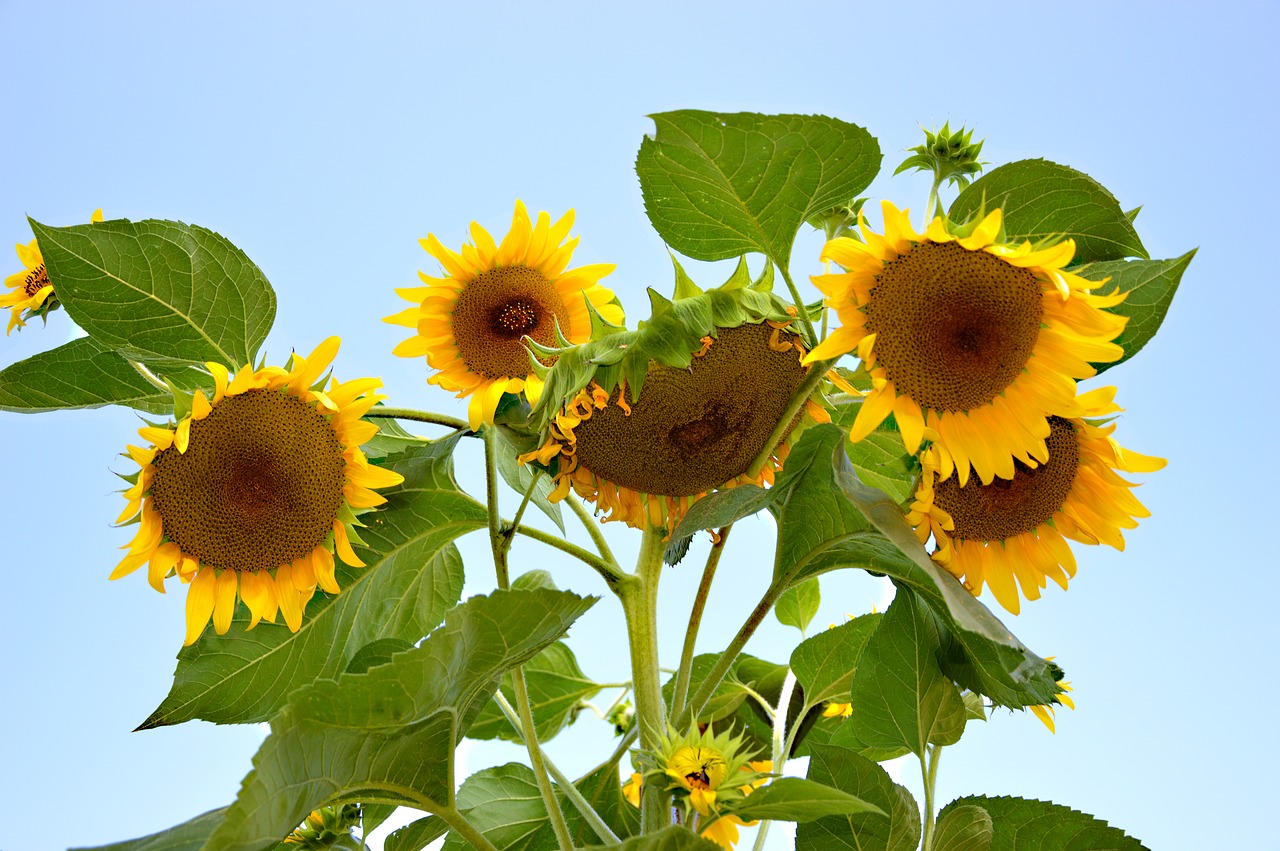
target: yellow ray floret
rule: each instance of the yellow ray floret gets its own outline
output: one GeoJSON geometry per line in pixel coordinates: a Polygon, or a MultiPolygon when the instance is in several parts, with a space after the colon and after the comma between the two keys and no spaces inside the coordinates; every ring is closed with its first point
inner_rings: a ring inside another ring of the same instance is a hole
{"type": "MultiPolygon", "coordinates": [[[[934,560],[962,581],[970,592],[978,596],[986,584],[1003,607],[1015,614],[1019,611],[1019,595],[1035,601],[1049,578],[1065,590],[1077,567],[1067,538],[1086,545],[1103,543],[1123,551],[1122,529],[1131,529],[1150,512],[1131,493],[1136,484],[1121,477],[1117,471],[1143,473],[1161,469],[1166,461],[1124,449],[1110,437],[1116,424],[1095,425],[1083,418],[1050,417],[1047,459],[1033,466],[1018,464],[1013,476],[984,484],[973,481],[961,486],[954,474],[942,470],[939,451],[933,446],[921,455],[923,472],[908,515],[921,541],[935,540],[934,560]]],[[[1078,403],[1086,417],[1098,417],[1120,410],[1111,402],[1115,388],[1105,387],[1080,396],[1078,403]]]]}
{"type": "Polygon", "coordinates": [[[371,465],[359,447],[377,432],[376,426],[361,419],[384,396],[371,392],[382,384],[372,377],[324,386],[322,376],[336,355],[341,340],[331,336],[306,357],[294,353],[291,368],[244,366],[233,375],[222,363],[206,364],[215,384],[212,399],[196,389],[188,413],[175,423],[139,429],[139,435],[149,446],[128,446],[128,456],[141,466],[133,485],[124,492],[127,503],[117,522],[138,518],[138,530],[110,579],[121,578],[147,563],[149,583],[163,594],[165,578],[175,574],[188,585],[186,645],[194,643],[211,619],[218,635],[228,632],[238,601],[244,601],[251,615],[250,629],[281,614],[292,632],[301,628],[304,609],[318,587],[331,594],[339,593],[335,557],[354,568],[364,564],[353,550],[357,512],[386,502],[376,491],[404,481],[398,473],[371,465]]]}
{"type": "MultiPolygon", "coordinates": [[[[28,245],[19,244],[15,246],[17,255],[24,267],[23,271],[6,276],[5,284],[11,291],[0,296],[0,308],[8,308],[10,312],[6,336],[14,329],[25,326],[25,319],[40,312],[44,305],[57,303],[54,288],[49,278],[37,240],[33,239],[28,245]]],[[[103,214],[100,207],[91,214],[90,221],[94,223],[103,221],[103,214]]]]}
{"type": "Polygon", "coordinates": [[[616,268],[611,264],[596,264],[567,269],[579,238],[567,239],[575,217],[571,210],[553,224],[545,211],[533,223],[524,205],[517,200],[511,229],[499,244],[478,222],[471,225],[472,241],[456,253],[430,234],[420,245],[442,265],[443,277],[418,273],[424,286],[397,290],[398,295],[416,305],[383,320],[415,329],[415,335],[397,345],[393,353],[405,357],[424,357],[435,372],[428,380],[463,398],[469,397],[468,418],[472,430],[491,423],[502,393],[525,393],[534,404],[542,387],[523,341],[526,336],[545,346],[557,346],[556,329],[571,343],[587,342],[593,332],[589,306],[608,322],[620,326],[625,317],[612,291],[597,283],[616,268]]]}
{"type": "Polygon", "coordinates": [[[1097,373],[1091,364],[1118,361],[1124,351],[1112,341],[1122,332],[1127,318],[1106,311],[1123,300],[1123,294],[1097,295],[1091,290],[1100,285],[1064,270],[1075,255],[1071,239],[1047,247],[999,242],[1002,218],[998,209],[970,228],[956,229],[939,216],[921,234],[914,230],[906,212],[884,201],[885,234],[876,234],[861,222],[863,241],[840,237],[827,243],[821,258],[838,263],[846,271],[812,278],[843,324],[808,355],[807,362],[856,353],[870,372],[873,388],[863,401],[850,435],[856,443],[893,414],[908,452],[917,452],[927,431],[934,442],[942,471],[956,470],[963,485],[973,468],[983,483],[1013,475],[1015,461],[1028,464],[1045,459],[1048,416],[1082,417],[1076,398],[1076,381],[1097,373]]]}

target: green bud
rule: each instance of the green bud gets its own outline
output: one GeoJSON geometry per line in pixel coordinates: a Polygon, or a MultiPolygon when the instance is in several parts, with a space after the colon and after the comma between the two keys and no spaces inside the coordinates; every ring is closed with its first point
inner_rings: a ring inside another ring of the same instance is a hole
{"type": "Polygon", "coordinates": [[[985,163],[979,160],[984,141],[972,142],[973,130],[962,128],[952,132],[947,121],[937,133],[922,129],[926,139],[925,144],[906,149],[911,155],[901,163],[895,171],[894,175],[910,170],[933,172],[937,183],[948,182],[962,189],[968,185],[972,177],[980,172],[985,163]]]}

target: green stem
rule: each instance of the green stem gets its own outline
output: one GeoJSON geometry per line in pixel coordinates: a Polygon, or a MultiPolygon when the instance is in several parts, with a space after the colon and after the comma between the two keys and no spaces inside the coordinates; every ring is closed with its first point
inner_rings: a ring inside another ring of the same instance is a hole
{"type": "Polygon", "coordinates": [[[516,530],[519,526],[539,480],[542,474],[542,470],[535,470],[531,482],[524,495],[521,503],[512,521],[502,526],[503,542],[504,553],[509,552],[516,530]]]}
{"type": "Polygon", "coordinates": [[[619,568],[605,561],[586,550],[553,535],[532,527],[521,525],[514,528],[516,533],[558,549],[576,558],[596,570],[606,582],[610,589],[617,593],[620,586],[632,578],[619,568]]]}
{"type": "Polygon", "coordinates": [[[805,379],[791,398],[785,411],[778,421],[761,451],[752,462],[746,474],[753,478],[759,475],[772,456],[777,446],[792,427],[792,422],[830,368],[835,364],[838,358],[816,362],[811,365],[805,379]]]}
{"type": "Polygon", "coordinates": [[[817,339],[813,325],[808,315],[807,309],[797,287],[791,277],[787,268],[780,265],[778,267],[789,290],[798,313],[798,317],[806,333],[806,344],[811,348],[817,344],[817,339]]]}
{"type": "Polygon", "coordinates": [[[711,586],[728,536],[733,524],[721,528],[717,534],[718,540],[713,544],[708,556],[700,584],[692,607],[674,687],[671,711],[672,716],[680,715],[687,698],[696,641],[711,586]]]}
{"type": "Polygon", "coordinates": [[[934,179],[929,194],[925,210],[925,218],[924,225],[926,229],[934,217],[932,212],[935,206],[939,207],[938,213],[941,214],[939,194],[939,190],[941,183],[941,176],[935,173],[934,179]]]}
{"type": "MultiPolygon", "coordinates": [[[[653,752],[665,732],[666,722],[658,663],[657,600],[665,547],[662,528],[647,527],[643,534],[635,573],[630,582],[621,585],[619,593],[626,620],[632,669],[633,689],[636,700],[636,720],[639,731],[639,746],[642,751],[653,752]]],[[[641,833],[652,833],[671,824],[670,811],[661,784],[650,783],[642,785],[641,816],[641,833]]]]}
{"type": "Polygon", "coordinates": [[[434,814],[441,818],[449,825],[450,829],[456,833],[478,851],[497,851],[496,847],[468,821],[469,820],[454,808],[437,810],[434,814]]]}
{"type": "Polygon", "coordinates": [[[402,419],[439,425],[457,430],[470,430],[467,421],[446,415],[406,408],[396,408],[384,406],[375,406],[365,416],[373,418],[387,418],[402,419]]]}
{"type": "Polygon", "coordinates": [[[153,373],[142,363],[130,360],[129,363],[146,381],[164,393],[171,393],[172,389],[153,373]]]}
{"type": "Polygon", "coordinates": [[[679,730],[687,729],[691,722],[705,706],[723,678],[728,672],[752,635],[764,620],[786,587],[784,583],[773,583],[768,588],[757,605],[726,649],[719,657],[693,696],[686,704],[676,718],[674,726],[679,730]]]}
{"type": "MultiPolygon", "coordinates": [[[[544,753],[544,763],[548,771],[559,786],[561,791],[573,803],[596,834],[607,845],[618,845],[621,841],[612,831],[586,799],[581,794],[573,782],[566,777],[544,753]]],[[[523,739],[524,726],[516,711],[499,690],[495,694],[494,698],[505,717],[523,739]]]]}
{"type": "MultiPolygon", "coordinates": [[[[532,770],[561,851],[572,851],[574,845],[563,813],[554,792],[538,742],[522,665],[511,670],[516,699],[532,770]]],[[[488,505],[488,530],[499,590],[510,590],[510,581],[507,554],[511,537],[504,531],[498,508],[498,489],[497,432],[490,427],[483,430],[486,464],[486,493],[488,505]]]]}
{"type": "Polygon", "coordinates": [[[611,550],[596,519],[590,514],[575,495],[571,494],[567,501],[571,508],[590,536],[602,559],[621,571],[618,563],[611,550]]]}
{"type": "Polygon", "coordinates": [[[929,756],[927,764],[922,754],[920,760],[924,785],[924,822],[923,826],[922,851],[931,851],[933,840],[935,824],[934,801],[938,764],[942,747],[938,745],[926,746],[929,756]]]}
{"type": "MultiPolygon", "coordinates": [[[[791,700],[797,681],[794,671],[788,667],[774,713],[772,728],[772,766],[774,772],[781,774],[786,761],[787,748],[787,722],[791,700]]],[[[764,846],[772,821],[764,818],[760,825],[752,851],[763,851],[764,846]]]]}

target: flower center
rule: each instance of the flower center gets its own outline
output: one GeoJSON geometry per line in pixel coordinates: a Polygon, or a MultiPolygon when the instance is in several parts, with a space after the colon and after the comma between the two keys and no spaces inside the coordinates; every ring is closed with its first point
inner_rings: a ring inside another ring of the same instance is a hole
{"type": "Polygon", "coordinates": [[[936,484],[935,503],[950,514],[955,522],[954,538],[981,541],[1005,540],[1033,530],[1050,519],[1063,505],[1073,486],[1079,462],[1079,445],[1075,427],[1068,419],[1049,417],[1050,434],[1046,441],[1049,454],[1048,461],[1033,469],[1017,461],[1014,478],[1007,480],[996,477],[990,485],[983,485],[973,479],[964,487],[959,487],[955,476],[936,484]]]}
{"type": "MultiPolygon", "coordinates": [[[[795,350],[780,353],[769,346],[772,328],[764,323],[724,329],[702,357],[695,358],[688,370],[650,363],[640,399],[634,402],[629,417],[618,405],[616,389],[609,405],[575,427],[579,464],[605,480],[641,493],[670,496],[692,496],[718,487],[744,473],[764,445],[806,373],[795,350]]],[[[785,330],[779,336],[783,343],[796,338],[785,330]]]]}
{"type": "Polygon", "coordinates": [[[345,478],[343,448],[333,427],[314,407],[287,393],[270,390],[254,390],[221,399],[206,418],[192,423],[187,452],[179,453],[175,446],[156,454],[151,492],[155,510],[160,514],[165,534],[186,554],[216,568],[252,571],[271,569],[309,554],[326,540],[342,503],[345,478]]]}
{"type": "Polygon", "coordinates": [[[465,284],[452,311],[452,330],[459,352],[469,371],[493,379],[527,376],[531,371],[528,351],[521,341],[526,334],[541,345],[556,345],[555,326],[558,319],[563,333],[569,332],[569,314],[562,298],[552,282],[539,271],[525,266],[508,266],[487,270],[465,284]]]}
{"type": "Polygon", "coordinates": [[[24,282],[24,293],[29,298],[34,296],[43,288],[51,283],[47,273],[46,266],[43,263],[30,270],[26,276],[24,282]]]}
{"type": "Polygon", "coordinates": [[[1033,273],[983,251],[970,251],[955,243],[918,243],[906,254],[885,265],[865,307],[867,329],[877,334],[874,349],[897,393],[908,395],[922,407],[942,411],[966,411],[989,403],[1016,379],[1033,353],[1042,321],[1042,290],[1033,273]]]}

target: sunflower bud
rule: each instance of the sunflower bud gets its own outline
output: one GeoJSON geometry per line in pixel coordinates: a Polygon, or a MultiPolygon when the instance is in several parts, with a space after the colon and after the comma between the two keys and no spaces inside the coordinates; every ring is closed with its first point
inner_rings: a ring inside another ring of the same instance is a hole
{"type": "Polygon", "coordinates": [[[927,143],[906,149],[913,154],[902,162],[895,171],[895,175],[911,169],[932,172],[938,185],[946,181],[962,189],[968,185],[972,175],[979,173],[985,163],[978,159],[985,141],[972,142],[973,130],[962,128],[951,132],[948,121],[935,133],[923,129],[927,143]]]}

